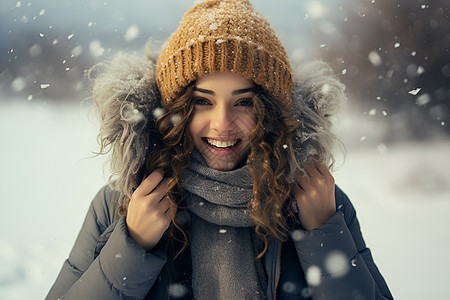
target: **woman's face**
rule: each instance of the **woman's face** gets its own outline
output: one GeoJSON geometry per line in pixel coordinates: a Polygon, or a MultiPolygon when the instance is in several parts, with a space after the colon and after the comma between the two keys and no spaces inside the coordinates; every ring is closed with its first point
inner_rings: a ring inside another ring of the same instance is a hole
{"type": "Polygon", "coordinates": [[[194,90],[194,102],[195,108],[193,116],[189,126],[189,131],[194,141],[195,146],[205,159],[209,167],[218,170],[231,170],[237,167],[248,156],[250,147],[249,142],[249,136],[252,130],[255,126],[255,119],[253,107],[254,86],[252,81],[242,76],[227,72],[221,72],[203,76],[197,79],[194,90]]]}

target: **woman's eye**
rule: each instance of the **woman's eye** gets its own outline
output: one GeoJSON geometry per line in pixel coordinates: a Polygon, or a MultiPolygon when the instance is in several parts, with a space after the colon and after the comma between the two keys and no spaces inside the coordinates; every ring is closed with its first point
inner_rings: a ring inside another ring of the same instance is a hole
{"type": "Polygon", "coordinates": [[[194,98],[194,101],[196,105],[206,105],[210,104],[208,100],[204,98],[194,98]]]}
{"type": "Polygon", "coordinates": [[[239,106],[252,107],[253,105],[253,100],[250,98],[245,98],[247,99],[242,99],[235,105],[239,106]]]}

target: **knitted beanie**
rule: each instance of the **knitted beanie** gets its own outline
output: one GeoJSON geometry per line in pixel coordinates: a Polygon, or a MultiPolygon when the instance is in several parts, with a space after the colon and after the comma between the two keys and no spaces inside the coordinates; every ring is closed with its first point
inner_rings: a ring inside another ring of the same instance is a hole
{"type": "Polygon", "coordinates": [[[156,81],[165,105],[169,104],[175,99],[185,86],[202,75],[218,72],[230,72],[241,75],[252,80],[285,104],[290,105],[293,86],[293,77],[287,53],[268,21],[253,9],[248,0],[206,0],[188,10],[181,21],[179,27],[170,37],[164,46],[157,63],[156,72],[156,81]]]}

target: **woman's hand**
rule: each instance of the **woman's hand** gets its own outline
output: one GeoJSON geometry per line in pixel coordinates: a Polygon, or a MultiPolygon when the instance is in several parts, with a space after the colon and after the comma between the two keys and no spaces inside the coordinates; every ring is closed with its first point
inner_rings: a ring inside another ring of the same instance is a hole
{"type": "Polygon", "coordinates": [[[136,243],[149,250],[157,244],[169,226],[171,221],[170,206],[170,200],[165,196],[168,190],[168,185],[169,179],[164,177],[164,171],[161,169],[157,169],[150,174],[139,186],[134,192],[128,207],[126,222],[130,236],[136,243]]]}
{"type": "Polygon", "coordinates": [[[299,176],[293,188],[293,193],[298,205],[300,222],[304,228],[308,231],[321,226],[336,212],[335,195],[335,182],[333,177],[324,163],[318,165],[310,165],[306,167],[306,171],[309,176],[299,176]]]}

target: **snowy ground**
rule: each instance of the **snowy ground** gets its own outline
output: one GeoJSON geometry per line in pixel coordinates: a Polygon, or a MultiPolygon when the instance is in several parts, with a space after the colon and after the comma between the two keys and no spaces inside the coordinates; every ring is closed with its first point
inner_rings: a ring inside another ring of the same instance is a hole
{"type": "MultiPolygon", "coordinates": [[[[55,278],[63,261],[69,253],[91,199],[106,180],[102,170],[103,158],[89,158],[96,149],[96,124],[94,115],[87,120],[87,106],[65,105],[56,106],[36,101],[18,100],[0,104],[0,187],[2,191],[0,207],[3,211],[0,223],[0,299],[43,299],[55,278]]],[[[450,239],[448,214],[450,210],[450,141],[439,141],[424,144],[409,142],[384,146],[367,143],[358,143],[360,133],[369,137],[371,133],[355,132],[347,128],[342,132],[352,132],[343,139],[349,141],[347,157],[343,166],[334,173],[337,182],[351,198],[357,210],[364,235],[378,265],[386,279],[396,299],[450,299],[450,256],[450,239]]],[[[359,123],[351,128],[363,128],[359,123]]]]}

